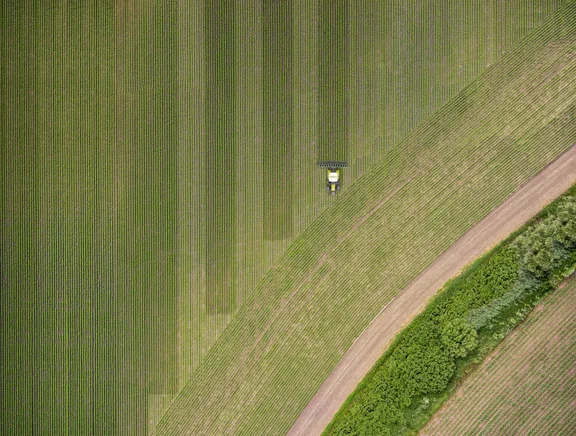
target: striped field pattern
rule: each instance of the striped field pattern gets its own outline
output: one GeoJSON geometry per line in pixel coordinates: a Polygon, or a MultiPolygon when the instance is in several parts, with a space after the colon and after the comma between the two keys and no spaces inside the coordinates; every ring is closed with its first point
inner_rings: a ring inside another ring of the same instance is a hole
{"type": "Polygon", "coordinates": [[[0,426],[3,434],[144,434],[152,432],[170,403],[186,385],[163,422],[160,432],[193,431],[211,433],[277,434],[286,429],[318,385],[367,322],[403,285],[476,221],[574,142],[574,43],[560,29],[575,30],[557,16],[558,31],[537,27],[568,0],[409,1],[275,0],[218,1],[102,0],[70,1],[2,0],[0,6],[1,271],[0,316],[1,392],[0,426]],[[315,167],[317,159],[348,159],[342,197],[333,200],[324,191],[324,172],[315,167]],[[379,203],[382,207],[356,232],[356,226],[379,203]],[[492,69],[461,94],[461,90],[492,64],[492,69]],[[520,48],[500,66],[497,62],[514,47],[520,48]],[[228,384],[238,390],[208,391],[228,384]],[[228,409],[217,408],[234,393],[228,409]],[[332,328],[347,323],[337,338],[332,328]],[[301,369],[314,362],[312,374],[301,369]]]}
{"type": "Polygon", "coordinates": [[[576,343],[573,338],[576,333],[576,279],[572,277],[566,280],[559,289],[542,301],[530,315],[458,388],[420,433],[424,435],[443,435],[447,433],[462,435],[509,435],[513,434],[568,435],[576,433],[576,343]]]}
{"type": "Polygon", "coordinates": [[[283,434],[355,338],[391,298],[475,223],[534,175],[556,156],[576,142],[576,126],[573,121],[576,98],[576,39],[576,5],[571,5],[556,14],[449,103],[420,126],[367,174],[352,185],[294,241],[240,309],[187,384],[172,403],[158,426],[158,434],[283,434]]]}

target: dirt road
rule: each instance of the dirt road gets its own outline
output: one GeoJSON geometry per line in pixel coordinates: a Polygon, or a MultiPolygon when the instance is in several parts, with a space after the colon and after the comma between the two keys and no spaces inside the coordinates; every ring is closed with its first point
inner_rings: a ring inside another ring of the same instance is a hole
{"type": "Polygon", "coordinates": [[[356,340],[332,372],[300,415],[288,433],[289,436],[309,436],[320,435],[349,395],[376,362],[399,331],[421,312],[431,298],[448,280],[458,274],[460,270],[517,229],[546,205],[576,182],[576,145],[574,145],[472,228],[428,268],[413,281],[386,306],[382,310],[356,340]]]}

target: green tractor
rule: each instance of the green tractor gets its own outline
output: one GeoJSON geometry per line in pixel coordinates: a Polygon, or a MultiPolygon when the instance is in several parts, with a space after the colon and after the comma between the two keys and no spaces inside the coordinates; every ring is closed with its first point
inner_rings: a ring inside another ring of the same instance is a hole
{"type": "Polygon", "coordinates": [[[326,189],[331,195],[335,195],[340,189],[340,169],[347,166],[347,162],[339,161],[324,161],[318,162],[318,166],[327,169],[327,176],[326,189]]]}

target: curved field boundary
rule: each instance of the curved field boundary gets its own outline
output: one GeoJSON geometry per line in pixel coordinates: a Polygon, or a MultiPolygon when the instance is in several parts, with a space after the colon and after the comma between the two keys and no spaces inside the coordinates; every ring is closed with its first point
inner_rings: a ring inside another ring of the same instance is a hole
{"type": "Polygon", "coordinates": [[[576,276],[571,277],[537,306],[533,312],[461,385],[419,434],[426,435],[443,435],[449,427],[452,434],[467,435],[487,435],[534,434],[567,435],[576,433],[576,417],[574,400],[576,396],[576,343],[573,338],[576,331],[576,276]]]}
{"type": "Polygon", "coordinates": [[[281,434],[287,431],[354,341],[386,304],[474,225],[576,142],[576,124],[572,121],[576,97],[576,41],[567,36],[576,34],[576,4],[572,4],[554,16],[425,123],[360,180],[355,183],[296,240],[264,278],[219,338],[189,382],[172,403],[157,428],[158,434],[281,434]],[[386,201],[352,232],[351,228],[387,196],[386,201]]]}
{"type": "MultiPolygon", "coordinates": [[[[236,270],[211,278],[212,283],[225,283],[229,276],[237,286],[227,295],[212,292],[207,298],[206,261],[208,240],[228,242],[222,235],[206,234],[211,225],[205,221],[220,212],[207,202],[204,184],[207,180],[205,128],[206,94],[206,1],[49,2],[27,1],[1,2],[0,46],[2,189],[0,216],[2,280],[0,354],[8,357],[0,372],[5,394],[2,399],[2,429],[6,434],[45,433],[143,434],[152,428],[176,389],[183,385],[230,319],[228,301],[239,307],[269,266],[288,244],[262,241],[261,80],[261,1],[253,0],[234,3],[235,34],[226,37],[234,41],[235,77],[234,103],[235,181],[218,179],[235,192],[233,229],[225,232],[240,242],[225,254],[236,270]],[[173,376],[179,367],[179,381],[173,376]]],[[[323,174],[314,166],[317,134],[317,1],[293,0],[295,91],[294,229],[296,236],[330,203],[322,188],[323,174]]],[[[392,282],[371,297],[377,302],[360,314],[361,324],[352,323],[354,332],[345,335],[336,360],[381,306],[383,297],[404,285],[392,282]]],[[[555,146],[529,154],[521,179],[561,152],[560,132],[549,135],[555,146]]],[[[523,12],[510,21],[509,14],[471,19],[483,29],[497,22],[507,28],[518,28],[532,14],[523,12]]],[[[445,69],[454,71],[462,64],[485,65],[481,58],[464,50],[464,60],[453,58],[445,69]]],[[[354,40],[364,48],[378,46],[365,38],[374,32],[370,26],[359,29],[357,14],[354,40]]],[[[555,7],[556,1],[534,0],[534,24],[555,7]]],[[[380,120],[379,112],[366,111],[366,101],[356,97],[350,108],[363,108],[356,120],[380,120]]],[[[293,277],[297,280],[307,274],[305,262],[315,262],[323,255],[311,250],[293,277]]],[[[394,87],[380,93],[364,87],[363,94],[403,103],[404,98],[388,98],[394,87]]],[[[310,279],[316,281],[333,262],[329,257],[310,279]]],[[[378,191],[378,202],[396,182],[391,178],[378,191]]],[[[436,89],[421,68],[416,77],[430,89],[436,89]]],[[[261,334],[270,317],[262,316],[253,326],[261,334]]],[[[460,77],[452,91],[460,89],[474,75],[460,77]]],[[[491,191],[489,202],[480,202],[475,214],[494,204],[491,191]]],[[[358,66],[361,55],[351,47],[351,63],[358,66]]],[[[365,1],[355,10],[377,12],[365,1]]],[[[305,239],[324,252],[327,244],[305,239]]],[[[451,31],[444,41],[462,39],[451,31]]],[[[411,96],[419,93],[420,88],[406,87],[411,96]]],[[[299,397],[298,412],[309,398],[299,397]]],[[[476,168],[486,168],[490,154],[476,168]]],[[[264,305],[266,297],[259,293],[256,301],[264,305]]],[[[367,71],[379,74],[373,61],[367,71]]],[[[422,2],[411,0],[408,11],[422,2]]],[[[289,420],[295,419],[297,412],[288,411],[289,420]]],[[[376,212],[363,226],[375,222],[376,212]]],[[[353,181],[352,167],[345,180],[353,181]]],[[[434,109],[446,100],[434,100],[434,109]]],[[[396,16],[379,12],[374,17],[396,16]]],[[[362,165],[375,162],[370,156],[362,165]]],[[[304,324],[303,335],[311,330],[304,324]]],[[[228,167],[224,156],[218,157],[228,167]]]]}
{"type": "Polygon", "coordinates": [[[576,182],[576,144],[471,229],[455,244],[440,256],[437,260],[385,307],[358,338],[323,384],[289,431],[288,435],[304,435],[309,436],[321,434],[343,403],[382,355],[392,340],[425,306],[446,281],[455,276],[468,264],[502,240],[526,222],[546,205],[576,182]]]}

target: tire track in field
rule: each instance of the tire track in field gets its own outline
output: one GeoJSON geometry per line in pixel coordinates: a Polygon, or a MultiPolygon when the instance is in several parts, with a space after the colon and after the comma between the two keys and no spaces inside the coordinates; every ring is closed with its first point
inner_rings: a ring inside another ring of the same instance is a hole
{"type": "Polygon", "coordinates": [[[300,435],[304,436],[320,435],[344,402],[384,352],[393,339],[416,315],[422,311],[428,302],[447,280],[457,275],[463,268],[518,228],[556,197],[560,195],[576,181],[576,145],[574,145],[476,225],[403,290],[398,296],[385,306],[353,344],[305,408],[287,434],[293,436],[300,435]]]}

